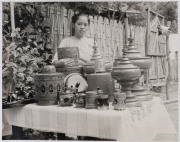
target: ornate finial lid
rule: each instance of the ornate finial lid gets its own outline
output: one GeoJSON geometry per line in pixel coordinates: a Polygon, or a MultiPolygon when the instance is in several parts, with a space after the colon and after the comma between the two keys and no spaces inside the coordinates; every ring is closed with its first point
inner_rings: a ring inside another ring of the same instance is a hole
{"type": "Polygon", "coordinates": [[[133,47],[134,43],[134,39],[132,35],[132,23],[130,26],[130,37],[128,38],[129,42],[129,45],[132,45],[133,47]]]}
{"type": "Polygon", "coordinates": [[[56,73],[56,69],[55,66],[51,65],[48,65],[44,66],[44,67],[42,71],[43,75],[44,74],[56,73]]]}
{"type": "Polygon", "coordinates": [[[94,52],[92,56],[91,61],[93,61],[98,59],[102,59],[101,54],[99,52],[98,47],[95,45],[96,41],[95,43],[96,39],[95,37],[94,40],[94,47],[93,45],[94,52]]]}

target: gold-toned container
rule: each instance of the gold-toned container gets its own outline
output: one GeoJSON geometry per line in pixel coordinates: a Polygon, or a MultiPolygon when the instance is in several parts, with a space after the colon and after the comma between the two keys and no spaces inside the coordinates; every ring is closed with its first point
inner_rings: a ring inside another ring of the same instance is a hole
{"type": "Polygon", "coordinates": [[[40,105],[56,105],[57,103],[57,93],[62,91],[63,89],[63,85],[64,77],[65,77],[63,73],[57,73],[55,72],[55,68],[56,67],[48,65],[50,66],[45,66],[43,72],[40,74],[36,74],[34,75],[35,89],[35,99],[38,103],[40,105]]]}
{"type": "Polygon", "coordinates": [[[85,108],[88,109],[97,109],[97,96],[98,98],[97,93],[96,91],[87,91],[86,94],[86,103],[85,108]]]}

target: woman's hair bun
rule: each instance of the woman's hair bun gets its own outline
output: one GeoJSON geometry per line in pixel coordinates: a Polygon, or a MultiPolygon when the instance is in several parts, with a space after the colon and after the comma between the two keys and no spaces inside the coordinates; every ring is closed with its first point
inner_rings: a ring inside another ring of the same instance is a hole
{"type": "Polygon", "coordinates": [[[80,16],[86,16],[88,19],[88,24],[90,24],[90,21],[89,16],[86,12],[80,11],[75,11],[73,16],[72,17],[72,23],[74,23],[75,24],[77,20],[78,20],[80,16]]]}

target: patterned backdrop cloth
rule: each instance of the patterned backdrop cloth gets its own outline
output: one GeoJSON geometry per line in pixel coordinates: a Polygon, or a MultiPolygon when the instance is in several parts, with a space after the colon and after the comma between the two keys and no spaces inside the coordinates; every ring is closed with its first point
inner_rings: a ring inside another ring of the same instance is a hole
{"type": "Polygon", "coordinates": [[[153,100],[151,101],[142,102],[142,106],[140,107],[127,108],[123,111],[118,111],[114,110],[112,104],[110,104],[110,109],[102,111],[94,109],[75,108],[75,106],[69,107],[61,107],[57,105],[49,106],[39,106],[36,104],[29,104],[25,106],[16,108],[8,109],[3,109],[3,123],[18,126],[35,129],[35,130],[55,132],[66,133],[66,135],[75,136],[89,136],[101,138],[106,139],[122,140],[145,141],[149,141],[153,140],[155,136],[159,133],[175,134],[177,133],[173,125],[166,109],[162,101],[159,97],[153,97],[153,100]]]}

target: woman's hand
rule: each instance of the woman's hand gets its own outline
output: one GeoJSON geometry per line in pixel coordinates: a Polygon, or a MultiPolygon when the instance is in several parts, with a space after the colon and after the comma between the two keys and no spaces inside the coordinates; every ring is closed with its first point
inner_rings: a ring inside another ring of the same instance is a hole
{"type": "Polygon", "coordinates": [[[87,63],[79,59],[78,62],[79,65],[85,65],[87,63]]]}
{"type": "Polygon", "coordinates": [[[62,59],[54,61],[53,64],[55,67],[70,67],[75,65],[74,60],[75,59],[66,58],[64,59],[62,59]]]}

